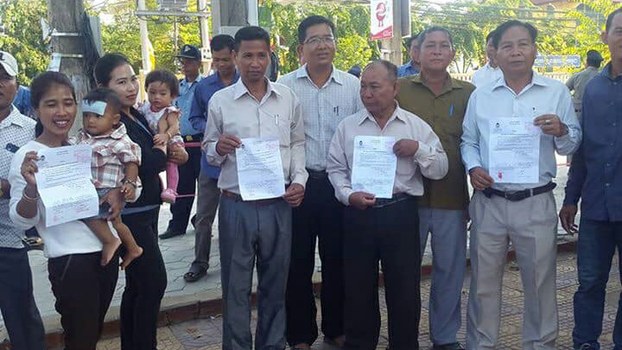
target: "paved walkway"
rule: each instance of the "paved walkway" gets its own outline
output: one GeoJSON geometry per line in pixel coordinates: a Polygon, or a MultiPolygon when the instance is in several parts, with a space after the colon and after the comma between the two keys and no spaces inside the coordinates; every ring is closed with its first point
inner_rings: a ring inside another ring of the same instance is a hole
{"type": "MultiPolygon", "coordinates": [[[[191,349],[212,350],[221,349],[221,320],[219,316],[189,321],[165,327],[159,329],[159,348],[165,350],[187,350],[191,349]]],[[[523,290],[521,286],[519,272],[509,264],[505,271],[503,289],[502,323],[499,349],[509,350],[520,349],[521,329],[523,305],[523,290]]],[[[576,274],[576,263],[575,254],[568,252],[558,254],[557,265],[557,289],[559,313],[559,336],[556,349],[572,349],[571,333],[573,325],[572,302],[572,297],[577,285],[576,274]]],[[[617,308],[617,301],[621,289],[617,274],[618,262],[615,258],[607,293],[602,341],[601,346],[605,349],[612,348],[611,334],[617,308]]],[[[420,343],[423,349],[427,349],[431,346],[428,339],[429,333],[427,318],[427,307],[430,283],[429,278],[423,278],[422,283],[422,290],[423,306],[420,333],[420,343]]],[[[378,348],[384,350],[387,345],[386,306],[384,302],[383,290],[381,290],[382,325],[380,342],[378,348]]],[[[119,338],[101,340],[99,350],[114,350],[119,349],[119,338]]],[[[463,288],[463,317],[468,295],[468,276],[463,288]]],[[[323,347],[319,340],[313,348],[315,350],[334,350],[329,347],[323,347]]],[[[465,319],[459,334],[459,340],[463,342],[465,337],[465,319]]],[[[257,314],[253,311],[253,322],[257,314]]]]}
{"type": "MultiPolygon", "coordinates": [[[[220,298],[220,275],[217,225],[214,224],[214,237],[210,262],[210,269],[206,278],[194,283],[186,283],[183,279],[183,275],[187,270],[194,257],[194,235],[191,226],[186,235],[166,240],[160,240],[160,246],[167,269],[168,285],[161,309],[169,309],[177,306],[200,301],[211,300],[220,298]]],[[[35,251],[30,253],[30,258],[33,274],[36,301],[45,322],[47,333],[60,330],[59,316],[54,309],[54,298],[51,291],[47,275],[47,261],[41,252],[35,251]]],[[[110,320],[117,320],[121,294],[124,288],[125,274],[120,272],[116,291],[110,309],[106,318],[110,320]]],[[[561,184],[555,190],[557,204],[561,203],[567,170],[565,166],[559,166],[557,183],[561,184]]],[[[159,229],[163,233],[170,217],[169,205],[164,205],[161,211],[159,229]]],[[[431,263],[431,255],[428,249],[424,258],[424,265],[431,263]]],[[[6,337],[6,332],[0,323],[0,341],[6,337]]],[[[560,243],[572,238],[567,236],[559,235],[560,243]]],[[[315,279],[319,281],[319,274],[316,273],[315,279]]],[[[557,162],[563,161],[560,156],[557,162]]],[[[164,350],[170,347],[163,347],[164,350]]]]}

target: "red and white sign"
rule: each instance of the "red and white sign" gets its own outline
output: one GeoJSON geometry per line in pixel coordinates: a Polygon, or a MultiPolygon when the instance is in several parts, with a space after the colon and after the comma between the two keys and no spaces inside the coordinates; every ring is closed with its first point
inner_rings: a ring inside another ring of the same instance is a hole
{"type": "Polygon", "coordinates": [[[371,40],[387,39],[393,37],[393,0],[371,0],[371,40]]]}

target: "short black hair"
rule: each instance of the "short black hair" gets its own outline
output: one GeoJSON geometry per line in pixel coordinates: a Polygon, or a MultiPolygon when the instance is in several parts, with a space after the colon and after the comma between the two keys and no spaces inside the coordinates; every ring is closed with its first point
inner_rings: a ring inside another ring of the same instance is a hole
{"type": "Polygon", "coordinates": [[[538,35],[538,31],[533,25],[529,23],[516,20],[509,20],[499,25],[493,32],[493,45],[497,50],[502,37],[510,28],[515,27],[523,27],[528,31],[531,38],[532,43],[535,44],[538,35]]]}
{"type": "Polygon", "coordinates": [[[227,48],[231,51],[235,50],[234,49],[235,44],[234,39],[231,35],[225,34],[221,34],[214,36],[210,42],[210,48],[212,52],[219,51],[223,50],[223,49],[227,48]]]}
{"type": "Polygon", "coordinates": [[[167,70],[154,70],[147,74],[145,81],[145,90],[147,90],[150,84],[156,82],[160,82],[166,85],[169,89],[171,93],[171,96],[175,97],[179,96],[179,81],[174,74],[167,70]]]}
{"type": "Polygon", "coordinates": [[[329,26],[334,37],[336,35],[335,31],[336,31],[334,23],[332,21],[325,17],[317,15],[312,15],[302,20],[299,25],[297,31],[299,44],[303,44],[306,39],[307,31],[310,27],[317,25],[324,24],[329,26]]]}
{"type": "MultiPolygon", "coordinates": [[[[36,111],[39,107],[41,100],[48,91],[53,85],[59,85],[64,86],[70,89],[74,101],[76,101],[76,94],[75,89],[70,79],[63,73],[51,71],[47,71],[36,76],[32,81],[30,86],[31,98],[31,105],[36,111]]],[[[43,125],[37,116],[37,122],[35,128],[35,133],[36,137],[40,136],[43,131],[43,125]]]]}
{"type": "Polygon", "coordinates": [[[415,42],[420,34],[421,33],[417,33],[412,35],[405,41],[405,43],[407,50],[410,50],[413,42],[417,43],[415,42]]]}
{"type": "Polygon", "coordinates": [[[389,61],[381,59],[378,59],[373,61],[366,66],[365,69],[376,66],[381,66],[385,68],[387,70],[388,74],[388,79],[393,82],[397,80],[398,76],[398,69],[396,65],[389,61]]]}
{"type": "Polygon", "coordinates": [[[495,32],[495,30],[493,30],[489,32],[486,37],[486,43],[492,39],[493,39],[495,32]]]}
{"type": "Polygon", "coordinates": [[[420,48],[423,43],[424,42],[427,35],[434,32],[442,32],[446,34],[447,34],[450,43],[452,47],[453,50],[454,47],[453,38],[451,34],[448,29],[445,28],[440,26],[432,26],[428,28],[427,28],[418,35],[417,40],[417,46],[420,48]]]}
{"type": "Polygon", "coordinates": [[[30,86],[31,98],[31,104],[33,108],[37,109],[43,97],[53,85],[59,85],[64,86],[70,89],[75,102],[76,96],[75,89],[70,79],[65,74],[52,71],[46,71],[36,76],[32,81],[30,86]]]}
{"type": "Polygon", "coordinates": [[[117,94],[111,89],[102,87],[97,88],[92,90],[87,93],[87,95],[82,99],[88,103],[92,103],[98,101],[107,103],[106,104],[108,108],[109,106],[114,114],[118,114],[121,112],[122,104],[117,94]]]}
{"type": "Polygon", "coordinates": [[[622,13],[622,7],[620,8],[619,8],[610,13],[607,18],[606,21],[605,31],[608,33],[611,28],[615,16],[621,13],[622,13]]]}
{"type": "Polygon", "coordinates": [[[248,41],[261,40],[266,42],[269,49],[270,47],[270,34],[264,29],[260,27],[256,26],[247,26],[238,30],[235,35],[234,40],[234,50],[238,52],[242,41],[248,41]]]}
{"type": "Polygon", "coordinates": [[[125,64],[130,64],[130,63],[127,57],[119,53],[110,53],[105,55],[98,59],[93,70],[94,77],[97,84],[104,86],[108,86],[111,79],[111,74],[114,69],[125,64]]]}

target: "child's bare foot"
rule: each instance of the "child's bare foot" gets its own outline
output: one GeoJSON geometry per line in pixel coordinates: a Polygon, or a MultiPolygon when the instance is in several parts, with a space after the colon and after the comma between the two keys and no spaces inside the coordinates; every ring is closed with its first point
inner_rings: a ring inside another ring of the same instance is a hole
{"type": "Polygon", "coordinates": [[[132,250],[128,250],[122,259],[122,263],[120,265],[122,270],[123,270],[134,260],[139,257],[143,254],[143,248],[137,246],[137,248],[132,250]]]}
{"type": "Polygon", "coordinates": [[[101,266],[105,266],[111,261],[115,254],[121,244],[121,241],[117,238],[109,242],[103,243],[103,246],[101,254],[101,266]]]}

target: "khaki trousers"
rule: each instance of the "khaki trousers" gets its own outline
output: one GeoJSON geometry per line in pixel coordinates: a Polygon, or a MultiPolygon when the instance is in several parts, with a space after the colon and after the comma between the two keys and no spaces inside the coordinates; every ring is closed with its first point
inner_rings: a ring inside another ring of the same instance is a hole
{"type": "Polygon", "coordinates": [[[552,191],[515,202],[496,196],[487,197],[480,191],[475,191],[469,209],[472,222],[470,241],[470,253],[472,274],[467,315],[467,349],[482,350],[498,348],[502,295],[502,280],[508,247],[511,241],[516,252],[524,293],[522,348],[526,350],[555,349],[555,342],[558,332],[558,325],[556,295],[556,245],[557,215],[555,201],[552,191]]]}

